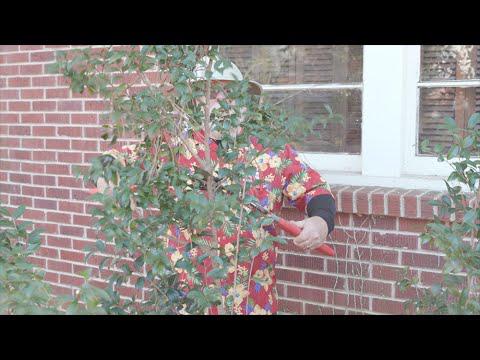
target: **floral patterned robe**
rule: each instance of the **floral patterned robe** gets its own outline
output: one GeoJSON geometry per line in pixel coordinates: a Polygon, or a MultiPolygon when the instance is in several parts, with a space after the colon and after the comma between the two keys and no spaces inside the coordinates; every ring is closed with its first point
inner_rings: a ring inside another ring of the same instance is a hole
{"type": "MultiPolygon", "coordinates": [[[[284,204],[295,207],[302,212],[306,213],[306,206],[312,197],[322,194],[331,194],[330,187],[320,174],[301,161],[297,153],[290,145],[286,145],[284,150],[279,152],[267,151],[261,155],[255,160],[254,165],[257,169],[256,177],[263,181],[262,185],[252,190],[251,194],[257,197],[261,205],[276,213],[280,211],[284,204]]],[[[276,314],[278,307],[277,300],[275,266],[277,256],[275,247],[256,256],[251,263],[238,264],[236,292],[233,309],[235,314],[248,314],[257,315],[276,314]]],[[[235,254],[236,235],[227,236],[219,229],[218,236],[220,246],[224,247],[225,252],[233,261],[235,254]]],[[[197,133],[190,140],[190,146],[199,158],[204,159],[205,153],[203,137],[202,133],[197,133]]],[[[229,275],[222,289],[224,297],[235,293],[233,289],[235,266],[230,266],[229,275]]],[[[179,159],[179,164],[188,167],[193,170],[193,166],[198,166],[194,156],[185,148],[179,159]]],[[[209,140],[210,152],[215,161],[218,146],[215,141],[209,140]]],[[[177,251],[172,255],[172,260],[176,261],[182,257],[183,249],[179,246],[177,251]]],[[[245,234],[241,235],[250,238],[258,243],[261,239],[262,234],[245,234]]],[[[182,236],[189,236],[185,232],[181,233],[178,229],[171,229],[171,235],[182,236]]],[[[195,247],[187,254],[192,260],[199,255],[195,247]]],[[[263,150],[262,146],[252,137],[252,145],[259,151],[263,150]]],[[[275,226],[271,226],[268,231],[275,235],[276,231],[275,226]]],[[[216,314],[217,310],[213,308],[209,313],[216,314]]],[[[179,268],[178,272],[185,272],[179,268]]]]}

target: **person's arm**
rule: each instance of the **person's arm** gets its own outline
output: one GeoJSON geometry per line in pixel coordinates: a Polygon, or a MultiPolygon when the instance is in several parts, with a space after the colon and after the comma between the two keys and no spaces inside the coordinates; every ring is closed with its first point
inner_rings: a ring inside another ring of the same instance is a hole
{"type": "Polygon", "coordinates": [[[316,171],[300,160],[296,151],[288,144],[284,151],[280,153],[282,158],[286,164],[282,171],[285,180],[283,193],[289,201],[288,203],[306,214],[308,218],[294,223],[302,228],[302,233],[294,239],[294,243],[304,249],[308,249],[317,247],[324,243],[328,235],[333,231],[336,209],[334,198],[330,190],[330,186],[322,176],[316,171]]]}

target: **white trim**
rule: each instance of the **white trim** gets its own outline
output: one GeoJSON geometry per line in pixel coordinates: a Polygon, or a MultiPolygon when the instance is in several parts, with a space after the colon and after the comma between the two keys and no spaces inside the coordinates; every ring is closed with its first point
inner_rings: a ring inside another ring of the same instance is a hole
{"type": "Polygon", "coordinates": [[[396,45],[370,45],[364,47],[364,64],[363,73],[364,79],[362,127],[362,174],[368,176],[383,177],[399,177],[401,173],[401,165],[403,152],[402,133],[402,117],[404,109],[403,98],[403,88],[402,84],[405,72],[405,47],[396,45]]]}
{"type": "Polygon", "coordinates": [[[303,152],[298,154],[302,160],[312,168],[326,168],[330,170],[337,171],[346,171],[357,172],[361,171],[361,155],[356,155],[341,153],[342,154],[328,153],[311,153],[303,152]]]}
{"type": "Polygon", "coordinates": [[[336,83],[331,83],[329,84],[296,84],[274,85],[262,85],[262,89],[265,91],[284,91],[305,90],[329,90],[352,89],[363,89],[363,83],[342,83],[344,84],[336,83]]]}
{"type": "Polygon", "coordinates": [[[448,80],[436,81],[418,82],[417,86],[423,88],[446,87],[462,87],[466,88],[471,87],[479,87],[480,85],[480,80],[474,79],[470,79],[472,80],[448,80]]]}

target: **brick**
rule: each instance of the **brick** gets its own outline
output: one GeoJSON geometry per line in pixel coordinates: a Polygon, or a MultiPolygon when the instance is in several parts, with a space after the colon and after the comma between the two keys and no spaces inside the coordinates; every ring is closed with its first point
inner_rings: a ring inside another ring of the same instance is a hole
{"type": "Polygon", "coordinates": [[[20,163],[18,162],[8,161],[0,160],[0,169],[7,171],[9,170],[14,171],[19,171],[20,169],[20,163]]]}
{"type": "Polygon", "coordinates": [[[67,127],[61,126],[63,127],[58,127],[58,135],[60,136],[77,137],[81,137],[82,135],[82,128],[80,127],[67,127]]]}
{"type": "Polygon", "coordinates": [[[72,188],[72,199],[79,201],[83,201],[87,200],[88,197],[92,195],[86,190],[85,191],[79,190],[73,190],[72,188]]]}
{"type": "Polygon", "coordinates": [[[32,206],[32,199],[28,197],[14,196],[10,196],[10,205],[16,206],[23,205],[30,207],[32,206]]]}
{"type": "Polygon", "coordinates": [[[16,126],[10,126],[9,129],[9,134],[12,135],[19,135],[23,136],[30,135],[31,133],[31,127],[29,126],[20,126],[14,125],[16,126]]]}
{"type": "Polygon", "coordinates": [[[33,136],[38,136],[42,137],[46,136],[47,137],[52,136],[56,136],[56,128],[53,126],[33,126],[32,129],[33,136]]]}
{"type": "Polygon", "coordinates": [[[32,107],[32,106],[31,102],[27,101],[10,101],[8,104],[8,110],[11,111],[19,112],[26,111],[31,111],[32,107]]]}
{"type": "Polygon", "coordinates": [[[33,85],[34,86],[48,87],[52,87],[56,86],[56,78],[53,76],[43,76],[39,77],[35,77],[32,79],[33,85]]]}
{"type": "Polygon", "coordinates": [[[407,249],[413,249],[411,250],[417,249],[418,241],[418,236],[412,235],[395,234],[391,233],[386,233],[372,232],[372,243],[375,245],[391,247],[407,249]]]}
{"type": "Polygon", "coordinates": [[[74,294],[72,289],[67,287],[59,286],[52,284],[51,283],[50,287],[53,295],[67,295],[71,296],[74,294]]]}
{"type": "Polygon", "coordinates": [[[0,76],[7,76],[18,75],[19,73],[19,66],[17,65],[0,65],[0,76]]]}
{"type": "Polygon", "coordinates": [[[24,123],[43,123],[44,121],[44,115],[42,114],[37,114],[32,113],[28,114],[22,114],[21,117],[21,122],[24,123]]]}
{"type": "Polygon", "coordinates": [[[390,297],[392,292],[392,284],[376,281],[363,279],[359,279],[349,278],[348,281],[349,290],[364,294],[372,294],[386,297],[390,297]]]}
{"type": "Polygon", "coordinates": [[[307,300],[316,303],[324,303],[326,298],[324,290],[313,289],[309,288],[293,286],[288,285],[287,288],[287,295],[289,298],[303,300],[307,300]]]}
{"type": "Polygon", "coordinates": [[[276,268],[276,275],[278,280],[281,281],[294,282],[301,283],[302,279],[302,273],[299,271],[292,270],[280,268],[276,268]]]}
{"type": "Polygon", "coordinates": [[[61,250],[60,253],[60,258],[64,260],[83,263],[84,262],[85,254],[84,252],[80,252],[64,250],[61,250]]]}
{"type": "Polygon", "coordinates": [[[357,277],[369,277],[369,263],[360,263],[351,261],[337,260],[333,260],[327,259],[327,272],[334,274],[354,276],[357,277]]]}
{"type": "Polygon", "coordinates": [[[58,162],[62,162],[71,164],[74,163],[82,163],[82,153],[61,152],[60,152],[56,155],[58,155],[58,162]]]}
{"type": "Polygon", "coordinates": [[[50,270],[60,271],[62,272],[71,273],[73,268],[72,269],[72,264],[66,263],[62,261],[48,260],[47,264],[47,268],[50,270]]]}
{"type": "Polygon", "coordinates": [[[410,252],[403,252],[402,257],[402,265],[424,268],[442,269],[444,262],[444,259],[437,255],[416,253],[410,252]]]}
{"type": "Polygon", "coordinates": [[[32,156],[32,152],[31,151],[17,150],[9,150],[9,155],[11,159],[26,160],[31,160],[32,156]]]}
{"type": "Polygon", "coordinates": [[[34,207],[37,208],[45,209],[56,210],[57,208],[57,201],[45,199],[35,199],[34,202],[34,207]]]}
{"type": "Polygon", "coordinates": [[[13,194],[20,194],[20,189],[21,191],[20,185],[16,184],[0,184],[0,188],[2,193],[13,194]]]}
{"type": "Polygon", "coordinates": [[[46,268],[46,259],[34,257],[30,256],[29,258],[28,256],[28,262],[36,266],[37,267],[42,268],[46,268]]]}
{"type": "Polygon", "coordinates": [[[23,148],[40,149],[44,149],[45,145],[44,140],[42,139],[22,139],[22,146],[23,148]]]}
{"type": "Polygon", "coordinates": [[[97,114],[72,114],[71,117],[71,123],[74,124],[86,125],[87,124],[98,124],[98,118],[97,114]]]}
{"type": "Polygon", "coordinates": [[[398,252],[393,250],[382,249],[367,247],[357,247],[353,252],[354,258],[362,261],[386,263],[390,263],[397,264],[398,262],[398,252]]]}
{"type": "Polygon", "coordinates": [[[90,127],[84,127],[84,133],[86,138],[93,138],[97,139],[101,137],[101,136],[104,132],[105,131],[100,128],[94,127],[96,128],[90,127]]]}
{"type": "Polygon", "coordinates": [[[19,46],[17,45],[0,45],[0,53],[7,52],[17,52],[19,50],[19,46]]]}
{"type": "Polygon", "coordinates": [[[82,111],[82,102],[80,101],[73,101],[75,100],[70,101],[66,100],[67,101],[58,101],[58,110],[61,111],[82,111]]]}
{"type": "Polygon", "coordinates": [[[21,165],[22,172],[39,173],[45,173],[45,164],[35,163],[30,163],[22,162],[21,165]]]}
{"type": "Polygon", "coordinates": [[[70,115],[67,113],[47,113],[49,114],[45,114],[45,121],[46,123],[57,124],[68,124],[70,121],[70,115]]]}
{"type": "Polygon", "coordinates": [[[58,283],[59,281],[59,275],[57,273],[49,272],[45,272],[44,280],[48,282],[58,283]]]}
{"type": "Polygon", "coordinates": [[[103,101],[85,101],[85,111],[104,111],[108,110],[108,104],[107,104],[103,101]]]}
{"type": "Polygon", "coordinates": [[[403,196],[404,206],[405,215],[404,216],[408,218],[416,218],[420,216],[417,212],[418,196],[425,192],[425,190],[412,190],[403,196]]]}
{"type": "Polygon", "coordinates": [[[40,221],[44,221],[45,219],[45,215],[44,211],[37,210],[31,209],[26,209],[23,215],[22,216],[23,219],[35,220],[40,221]]]}
{"type": "Polygon", "coordinates": [[[344,282],[344,278],[336,276],[320,274],[311,273],[305,272],[305,284],[325,288],[330,288],[332,289],[343,288],[344,282]]]}
{"type": "Polygon", "coordinates": [[[47,197],[65,199],[69,199],[70,197],[70,190],[66,189],[49,188],[48,187],[46,191],[47,197]]]}
{"type": "Polygon", "coordinates": [[[11,182],[18,183],[25,183],[30,184],[32,179],[31,180],[31,175],[27,174],[11,173],[10,172],[9,177],[11,182]]]}
{"type": "Polygon", "coordinates": [[[0,122],[1,124],[5,124],[18,123],[19,121],[19,116],[18,114],[0,113],[0,122]]]}
{"type": "Polygon", "coordinates": [[[42,185],[53,186],[56,184],[56,180],[55,177],[51,176],[38,175],[34,175],[33,178],[33,183],[38,185],[42,185]]]}
{"type": "Polygon", "coordinates": [[[323,271],[324,267],[324,259],[315,257],[307,256],[301,256],[290,254],[286,254],[286,266],[291,267],[307,269],[323,271]]]}
{"type": "Polygon", "coordinates": [[[343,293],[330,291],[327,291],[328,297],[328,304],[330,304],[339,307],[347,307],[355,309],[369,309],[369,298],[367,297],[350,294],[343,293]]]}
{"type": "Polygon", "coordinates": [[[83,285],[85,281],[84,278],[80,277],[76,277],[68,275],[61,274],[60,277],[60,283],[65,284],[71,285],[79,287],[83,285]]]}
{"type": "Polygon", "coordinates": [[[84,213],[84,204],[82,203],[68,202],[64,201],[60,201],[58,205],[58,209],[61,211],[73,212],[78,213],[84,213]]]}
{"type": "Polygon", "coordinates": [[[302,304],[301,302],[296,301],[292,301],[283,299],[279,299],[278,303],[279,309],[280,311],[288,313],[301,314],[303,313],[302,304]]]}
{"type": "Polygon", "coordinates": [[[374,298],[372,300],[372,311],[377,312],[391,314],[401,314],[405,313],[403,306],[403,302],[401,301],[396,301],[384,299],[380,299],[374,298]]]}
{"type": "Polygon", "coordinates": [[[57,249],[44,247],[42,246],[37,252],[38,255],[42,257],[52,258],[54,259],[58,259],[58,251],[57,249]]]}
{"type": "Polygon", "coordinates": [[[54,236],[48,236],[47,238],[47,242],[48,246],[53,247],[71,249],[72,247],[72,241],[70,238],[54,236]]]}
{"type": "Polygon", "coordinates": [[[426,230],[425,226],[431,221],[418,219],[413,219],[399,218],[399,231],[413,232],[417,233],[421,233],[425,231],[426,230]]]}
{"type": "Polygon", "coordinates": [[[53,212],[47,212],[47,221],[51,222],[55,222],[65,224],[70,224],[71,222],[71,215],[67,213],[53,212]]]}
{"type": "Polygon", "coordinates": [[[323,305],[317,305],[305,303],[305,315],[344,315],[346,314],[346,310],[340,309],[335,309],[335,308],[323,305]]]}
{"type": "Polygon", "coordinates": [[[32,62],[44,62],[53,61],[54,59],[54,52],[50,51],[44,51],[40,52],[37,52],[31,53],[30,60],[32,62]]]}
{"type": "Polygon", "coordinates": [[[36,161],[55,161],[57,153],[53,151],[34,151],[33,154],[33,160],[36,161]]]}
{"type": "Polygon", "coordinates": [[[60,226],[60,233],[64,235],[67,235],[79,237],[83,237],[84,235],[84,229],[80,227],[72,226],[60,226]]]}
{"type": "Polygon", "coordinates": [[[433,219],[434,210],[433,206],[428,204],[428,202],[432,200],[439,199],[440,197],[443,193],[442,192],[434,191],[430,191],[420,197],[420,207],[421,213],[418,215],[423,219],[433,219]]]}
{"type": "Polygon", "coordinates": [[[72,177],[58,177],[58,186],[65,187],[78,188],[82,188],[83,181],[80,179],[76,179],[72,177]]]}
{"type": "Polygon", "coordinates": [[[353,191],[357,189],[356,187],[348,187],[348,188],[344,190],[340,193],[341,201],[341,211],[345,213],[352,213],[353,211],[353,191]]]}
{"type": "Polygon", "coordinates": [[[22,187],[22,193],[23,195],[40,197],[44,197],[45,195],[45,189],[41,187],[23,186],[22,187]]]}
{"type": "Polygon", "coordinates": [[[87,152],[83,153],[83,162],[85,163],[89,163],[95,158],[101,155],[102,154],[97,152],[93,153],[85,153],[87,152]]]}
{"type": "Polygon", "coordinates": [[[66,99],[70,97],[70,89],[68,88],[54,88],[52,89],[47,89],[46,92],[46,98],[57,98],[66,99]]]}
{"type": "Polygon", "coordinates": [[[44,46],[42,45],[20,45],[20,51],[31,50],[39,50],[43,49],[44,46]]]}
{"type": "Polygon", "coordinates": [[[42,89],[25,89],[21,90],[21,98],[24,99],[43,99],[44,97],[44,90],[42,89]]]}
{"type": "Polygon", "coordinates": [[[18,100],[19,98],[19,92],[18,90],[10,89],[1,89],[0,87],[0,99],[7,100],[18,100]]]}
{"type": "Polygon", "coordinates": [[[357,210],[356,213],[361,214],[370,214],[369,207],[369,193],[373,192],[373,191],[378,189],[378,187],[368,186],[360,190],[355,193],[355,197],[356,207],[357,210]]]}
{"type": "Polygon", "coordinates": [[[15,87],[13,88],[20,87],[30,87],[32,82],[31,78],[25,77],[13,77],[8,79],[8,87],[15,87]]]}
{"type": "Polygon", "coordinates": [[[25,75],[40,75],[43,73],[43,69],[42,65],[39,65],[35,64],[33,65],[20,65],[20,74],[25,75]]]}
{"type": "Polygon", "coordinates": [[[72,149],[74,150],[93,151],[97,151],[98,149],[98,143],[97,141],[87,140],[72,140],[72,149]]]}
{"type": "Polygon", "coordinates": [[[28,53],[15,53],[6,55],[5,56],[6,63],[18,63],[29,62],[29,57],[28,53]]]}
{"type": "Polygon", "coordinates": [[[56,102],[54,101],[34,101],[32,102],[33,106],[33,110],[36,111],[55,111],[57,106],[56,102]]]}
{"type": "Polygon", "coordinates": [[[46,148],[49,149],[68,150],[70,149],[70,140],[56,139],[47,139],[46,142],[46,148]]]}
{"type": "MultiPolygon", "coordinates": [[[[47,164],[46,167],[46,173],[51,174],[67,175],[70,173],[68,165],[58,164],[47,164]]],[[[59,184],[58,184],[59,186],[61,185],[59,184]]]]}

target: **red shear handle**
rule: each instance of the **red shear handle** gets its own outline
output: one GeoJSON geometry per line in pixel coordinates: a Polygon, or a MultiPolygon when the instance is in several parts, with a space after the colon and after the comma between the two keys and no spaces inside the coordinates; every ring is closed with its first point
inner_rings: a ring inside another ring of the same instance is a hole
{"type": "MultiPolygon", "coordinates": [[[[286,232],[294,236],[298,236],[301,233],[302,229],[294,224],[294,223],[288,221],[280,217],[277,221],[280,228],[286,232]]],[[[325,244],[322,245],[314,249],[316,251],[328,256],[334,256],[335,254],[333,249],[329,246],[325,244]]]]}

